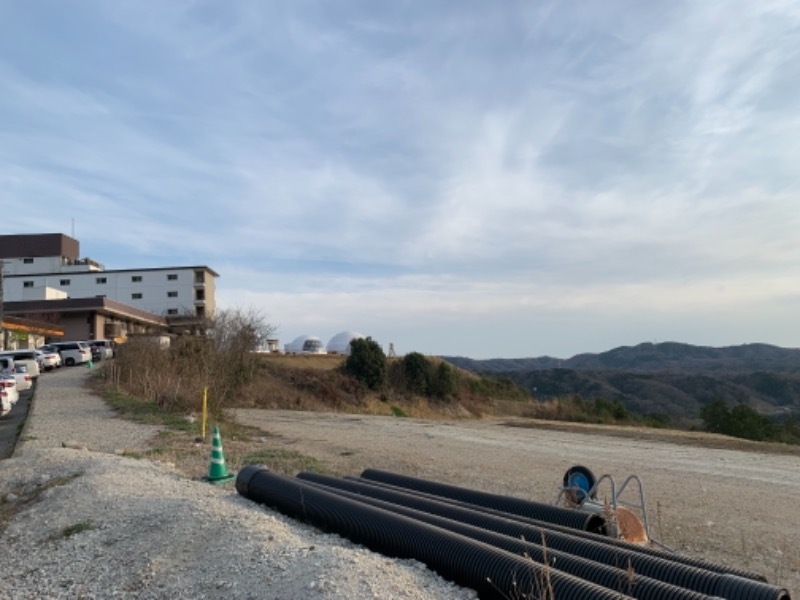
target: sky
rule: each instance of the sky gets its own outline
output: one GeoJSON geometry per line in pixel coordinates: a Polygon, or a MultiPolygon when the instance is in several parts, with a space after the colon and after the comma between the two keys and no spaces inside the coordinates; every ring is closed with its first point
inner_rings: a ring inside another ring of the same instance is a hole
{"type": "Polygon", "coordinates": [[[114,269],[206,265],[217,271],[217,307],[255,312],[276,329],[282,345],[305,333],[326,341],[341,330],[357,331],[396,351],[481,358],[562,357],[648,342],[674,341],[715,347],[757,342],[800,347],[800,4],[793,0],[424,1],[318,0],[0,0],[0,198],[3,233],[64,233],[80,240],[81,254],[114,269]]]}

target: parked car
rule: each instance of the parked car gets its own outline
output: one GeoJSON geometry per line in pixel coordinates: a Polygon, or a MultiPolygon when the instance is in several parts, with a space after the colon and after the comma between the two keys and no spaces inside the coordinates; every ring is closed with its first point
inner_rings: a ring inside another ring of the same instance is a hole
{"type": "Polygon", "coordinates": [[[17,403],[19,396],[16,381],[16,375],[12,372],[3,372],[0,376],[0,398],[7,400],[12,406],[17,403]]]}
{"type": "Polygon", "coordinates": [[[33,379],[28,371],[27,365],[20,362],[15,362],[15,375],[17,391],[20,392],[26,391],[31,389],[33,385],[33,379]]]}
{"type": "Polygon", "coordinates": [[[71,342],[52,342],[48,345],[58,351],[65,366],[72,366],[86,363],[92,361],[92,356],[91,351],[87,343],[82,341],[75,341],[71,342]]]}
{"type": "Polygon", "coordinates": [[[36,355],[36,349],[18,349],[16,350],[12,350],[0,352],[0,357],[9,356],[13,359],[15,363],[21,363],[26,365],[28,369],[28,372],[34,380],[39,376],[40,370],[36,355]]]}
{"type": "Polygon", "coordinates": [[[0,388],[0,417],[7,415],[11,411],[12,405],[9,397],[4,388],[0,388]]]}
{"type": "Polygon", "coordinates": [[[62,361],[59,353],[54,349],[47,346],[44,346],[39,349],[36,352],[40,362],[40,370],[49,371],[61,367],[62,361]]]}
{"type": "Polygon", "coordinates": [[[93,349],[93,354],[98,356],[97,360],[101,360],[115,357],[114,356],[114,341],[103,339],[96,340],[90,340],[86,343],[93,349]],[[99,352],[95,353],[95,349],[99,349],[99,352]]]}

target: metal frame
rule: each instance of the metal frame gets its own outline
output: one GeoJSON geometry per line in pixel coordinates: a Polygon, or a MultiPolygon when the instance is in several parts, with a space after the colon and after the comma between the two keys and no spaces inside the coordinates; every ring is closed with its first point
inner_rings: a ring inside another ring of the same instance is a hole
{"type": "MultiPolygon", "coordinates": [[[[636,474],[629,475],[618,488],[615,480],[610,474],[603,474],[589,491],[584,493],[582,501],[578,505],[578,509],[590,504],[603,508],[602,504],[592,500],[602,482],[607,481],[611,489],[611,497],[610,504],[615,513],[618,506],[637,509],[641,512],[643,525],[649,541],[671,552],[676,551],[655,539],[651,535],[643,485],[640,478],[636,474]],[[638,489],[638,504],[634,502],[625,502],[619,499],[632,481],[638,489]]],[[[577,489],[573,487],[561,487],[554,504],[558,505],[567,491],[577,489]]]]}

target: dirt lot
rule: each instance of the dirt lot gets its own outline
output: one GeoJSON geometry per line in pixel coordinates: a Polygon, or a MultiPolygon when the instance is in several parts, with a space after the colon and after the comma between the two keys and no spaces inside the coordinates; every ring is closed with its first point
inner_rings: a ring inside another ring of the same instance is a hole
{"type": "MultiPolygon", "coordinates": [[[[770,583],[784,585],[800,599],[800,452],[780,451],[705,434],[671,433],[648,430],[578,427],[544,423],[532,428],[529,421],[502,419],[474,421],[424,421],[404,418],[284,411],[238,410],[237,421],[259,427],[277,437],[274,441],[287,448],[317,458],[340,475],[356,475],[369,466],[543,502],[555,501],[564,472],[577,463],[588,467],[598,476],[610,473],[619,484],[630,474],[637,474],[643,482],[652,537],[683,553],[764,574],[770,583]]],[[[627,491],[621,499],[634,500],[636,496],[627,491]]]]}

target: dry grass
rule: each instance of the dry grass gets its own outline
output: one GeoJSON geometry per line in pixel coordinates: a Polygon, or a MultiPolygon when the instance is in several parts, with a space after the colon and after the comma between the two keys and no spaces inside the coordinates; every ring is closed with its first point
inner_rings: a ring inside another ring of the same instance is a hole
{"type": "Polygon", "coordinates": [[[344,355],[328,354],[304,354],[290,355],[278,353],[265,353],[259,355],[260,360],[268,364],[282,367],[301,368],[306,368],[324,370],[334,370],[341,366],[345,359],[344,355]]]}

